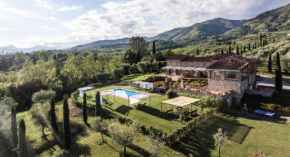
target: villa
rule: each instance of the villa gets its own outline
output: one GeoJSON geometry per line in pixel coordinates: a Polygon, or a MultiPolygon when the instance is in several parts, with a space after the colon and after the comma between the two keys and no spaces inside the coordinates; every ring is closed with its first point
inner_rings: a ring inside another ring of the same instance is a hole
{"type": "Polygon", "coordinates": [[[168,77],[191,78],[207,78],[208,84],[205,90],[208,93],[219,95],[226,95],[230,93],[232,95],[226,99],[230,102],[234,102],[235,104],[239,104],[242,97],[247,90],[253,90],[256,79],[256,70],[257,72],[256,60],[250,59],[244,57],[228,54],[217,54],[213,56],[202,57],[198,57],[182,55],[171,56],[166,59],[166,65],[163,69],[168,77]]]}

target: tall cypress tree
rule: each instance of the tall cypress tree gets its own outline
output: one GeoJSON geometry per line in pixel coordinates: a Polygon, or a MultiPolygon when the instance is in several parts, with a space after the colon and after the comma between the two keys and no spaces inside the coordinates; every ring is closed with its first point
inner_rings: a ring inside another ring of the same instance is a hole
{"type": "Polygon", "coordinates": [[[241,51],[240,56],[243,56],[244,50],[243,52],[241,48],[241,51]]]}
{"type": "Polygon", "coordinates": [[[271,73],[272,71],[272,61],[271,54],[269,54],[268,57],[268,72],[271,73]]]}
{"type": "Polygon", "coordinates": [[[231,46],[229,46],[228,51],[229,54],[232,54],[231,50],[232,50],[231,46]]]}
{"type": "Polygon", "coordinates": [[[51,101],[50,105],[51,107],[50,114],[51,120],[51,124],[53,129],[56,134],[58,134],[58,127],[56,118],[55,109],[55,101],[54,97],[51,101]]]}
{"type": "Polygon", "coordinates": [[[222,48],[221,53],[222,54],[224,54],[224,50],[222,48]]]}
{"type": "Polygon", "coordinates": [[[197,47],[196,51],[196,55],[199,55],[199,49],[197,47]]]}
{"type": "Polygon", "coordinates": [[[154,54],[156,54],[155,41],[153,41],[153,45],[152,52],[154,54]]]}
{"type": "Polygon", "coordinates": [[[248,43],[248,50],[251,50],[251,43],[248,43]]]}
{"type": "Polygon", "coordinates": [[[26,138],[25,134],[26,132],[26,128],[24,120],[22,119],[19,124],[19,147],[18,145],[19,149],[18,147],[19,154],[19,157],[29,157],[29,155],[28,151],[26,138]]]}
{"type": "Polygon", "coordinates": [[[239,50],[239,46],[237,44],[236,49],[236,54],[239,56],[240,55],[239,50]]]}
{"type": "Polygon", "coordinates": [[[278,51],[276,54],[276,63],[275,78],[275,85],[276,89],[278,92],[282,92],[282,75],[281,70],[280,59],[278,51]]]}
{"type": "Polygon", "coordinates": [[[243,53],[247,52],[246,51],[246,46],[245,47],[244,45],[243,50],[244,48],[243,53]]]}
{"type": "Polygon", "coordinates": [[[13,144],[13,148],[17,148],[18,143],[17,128],[16,116],[16,112],[14,107],[12,107],[11,110],[11,128],[12,138],[13,144]]]}
{"type": "Polygon", "coordinates": [[[87,99],[86,93],[84,93],[83,98],[83,119],[84,123],[87,123],[87,104],[86,97],[87,99]]]}
{"type": "Polygon", "coordinates": [[[102,109],[100,101],[100,93],[98,90],[95,96],[96,103],[95,110],[95,116],[101,116],[102,114],[102,109]]]}
{"type": "Polygon", "coordinates": [[[70,136],[70,122],[69,113],[68,100],[67,95],[64,96],[63,107],[63,116],[64,132],[64,136],[65,148],[68,149],[70,148],[71,141],[70,136]]]}

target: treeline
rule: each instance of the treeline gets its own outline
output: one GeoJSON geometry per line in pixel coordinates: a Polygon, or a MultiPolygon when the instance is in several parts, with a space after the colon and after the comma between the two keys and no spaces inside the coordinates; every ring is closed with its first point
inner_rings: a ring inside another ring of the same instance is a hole
{"type": "Polygon", "coordinates": [[[86,85],[93,84],[100,86],[110,83],[115,83],[121,79],[124,75],[130,75],[128,74],[155,72],[161,67],[165,65],[165,57],[173,54],[172,50],[168,50],[163,52],[156,52],[155,43],[150,45],[141,37],[133,37],[130,41],[128,50],[124,53],[83,53],[80,51],[72,54],[67,52],[61,53],[57,53],[50,51],[35,52],[29,55],[22,53],[18,53],[13,56],[14,64],[19,68],[10,71],[5,74],[0,73],[0,98],[4,96],[11,97],[19,104],[16,109],[19,111],[30,110],[32,102],[31,98],[32,94],[41,90],[52,90],[56,92],[56,100],[61,100],[64,94],[69,94],[78,88],[86,85]]]}

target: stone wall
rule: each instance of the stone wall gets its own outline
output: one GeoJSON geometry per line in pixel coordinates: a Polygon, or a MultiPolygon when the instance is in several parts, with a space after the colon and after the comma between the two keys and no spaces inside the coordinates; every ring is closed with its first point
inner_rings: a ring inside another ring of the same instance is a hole
{"type": "Polygon", "coordinates": [[[166,66],[177,66],[175,67],[180,66],[180,60],[167,60],[166,62],[166,66]]]}
{"type": "Polygon", "coordinates": [[[218,92],[225,92],[231,90],[232,90],[237,93],[241,93],[241,83],[236,81],[230,81],[218,79],[208,79],[208,89],[209,91],[218,92]]]}
{"type": "Polygon", "coordinates": [[[199,61],[183,61],[179,64],[183,67],[207,67],[211,65],[212,63],[213,65],[213,62],[199,61]]]}

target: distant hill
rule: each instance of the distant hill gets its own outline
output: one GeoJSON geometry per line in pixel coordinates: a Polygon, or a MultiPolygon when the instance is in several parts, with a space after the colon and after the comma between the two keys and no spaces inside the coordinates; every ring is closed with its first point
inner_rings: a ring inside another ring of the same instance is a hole
{"type": "Polygon", "coordinates": [[[215,18],[217,19],[214,19],[199,23],[197,23],[191,26],[183,28],[178,28],[159,34],[152,39],[155,40],[167,40],[176,42],[185,41],[190,41],[205,38],[211,36],[216,36],[224,33],[228,31],[245,23],[247,21],[243,20],[231,20],[219,18],[215,18]]]}
{"type": "Polygon", "coordinates": [[[82,45],[79,45],[71,48],[71,50],[76,50],[87,49],[96,47],[106,45],[116,45],[125,44],[129,43],[130,38],[121,38],[123,39],[107,40],[101,40],[86,44],[82,45]]]}
{"type": "Polygon", "coordinates": [[[234,37],[239,37],[245,35],[249,33],[256,33],[266,31],[275,31],[290,30],[290,4],[287,5],[270,11],[268,11],[260,14],[254,18],[249,20],[245,23],[244,24],[225,33],[225,35],[228,35],[234,37]]]}
{"type": "Polygon", "coordinates": [[[12,45],[8,45],[10,46],[4,46],[0,47],[0,53],[7,54],[7,53],[12,54],[18,52],[22,52],[29,53],[35,51],[49,50],[53,50],[58,49],[54,47],[38,46],[40,45],[29,48],[18,48],[12,45]]]}

